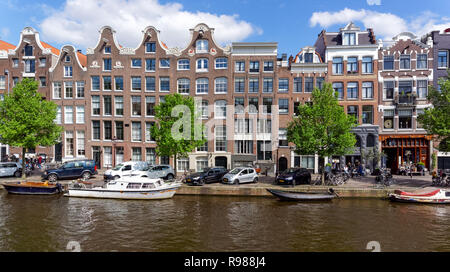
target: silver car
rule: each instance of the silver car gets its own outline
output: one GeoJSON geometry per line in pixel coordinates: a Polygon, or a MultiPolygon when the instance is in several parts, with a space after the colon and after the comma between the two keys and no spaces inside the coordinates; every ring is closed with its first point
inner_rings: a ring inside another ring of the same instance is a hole
{"type": "Polygon", "coordinates": [[[173,179],[175,177],[175,173],[173,169],[170,165],[154,165],[149,167],[143,171],[140,171],[140,176],[142,177],[157,178],[161,178],[169,180],[173,179]]]}
{"type": "Polygon", "coordinates": [[[6,177],[11,176],[20,177],[22,172],[22,168],[20,164],[16,162],[2,162],[4,163],[0,163],[0,177],[6,177]]]}
{"type": "Polygon", "coordinates": [[[258,182],[258,175],[255,170],[255,169],[247,167],[237,167],[232,170],[223,176],[222,181],[222,183],[229,184],[251,183],[251,182],[255,183],[258,182]]]}

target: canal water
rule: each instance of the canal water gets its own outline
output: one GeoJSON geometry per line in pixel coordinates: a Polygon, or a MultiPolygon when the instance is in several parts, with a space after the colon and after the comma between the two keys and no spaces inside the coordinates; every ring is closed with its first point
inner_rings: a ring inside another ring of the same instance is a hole
{"type": "Polygon", "coordinates": [[[366,251],[367,242],[378,241],[382,251],[450,251],[450,206],[397,204],[382,200],[358,199],[342,199],[327,203],[284,203],[271,198],[255,198],[192,196],[176,196],[172,199],[157,201],[130,201],[72,198],[60,196],[30,196],[8,195],[3,189],[0,193],[0,251],[66,251],[67,244],[71,241],[78,242],[82,251],[297,251],[366,251]]]}

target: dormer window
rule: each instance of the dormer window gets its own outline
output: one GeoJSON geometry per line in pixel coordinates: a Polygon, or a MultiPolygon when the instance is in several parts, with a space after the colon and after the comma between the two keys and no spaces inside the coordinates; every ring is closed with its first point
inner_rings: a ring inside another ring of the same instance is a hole
{"type": "Polygon", "coordinates": [[[313,63],[313,53],[306,53],[304,54],[305,56],[304,55],[305,60],[305,63],[313,63]]]}
{"type": "Polygon", "coordinates": [[[208,41],[206,40],[197,40],[196,43],[196,53],[207,53],[209,48],[208,45],[208,41]]]}
{"type": "Polygon", "coordinates": [[[343,45],[356,45],[356,33],[344,33],[343,36],[343,45]]]}
{"type": "Polygon", "coordinates": [[[104,54],[111,54],[111,46],[105,46],[104,50],[104,54]]]}

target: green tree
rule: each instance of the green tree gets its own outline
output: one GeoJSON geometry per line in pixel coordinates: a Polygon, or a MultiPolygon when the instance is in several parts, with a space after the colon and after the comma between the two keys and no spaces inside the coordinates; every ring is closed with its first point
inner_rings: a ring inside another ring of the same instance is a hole
{"type": "Polygon", "coordinates": [[[426,109],[423,114],[418,115],[418,120],[429,135],[433,135],[435,139],[439,141],[439,150],[443,152],[450,152],[450,71],[447,79],[442,79],[439,81],[440,91],[432,86],[429,89],[428,100],[432,103],[433,107],[426,109]]]}
{"type": "Polygon", "coordinates": [[[174,160],[174,169],[176,174],[176,164],[177,158],[187,156],[187,153],[192,152],[195,148],[204,144],[206,140],[203,134],[204,127],[195,110],[195,103],[193,97],[187,96],[183,96],[179,94],[172,94],[165,96],[165,102],[155,107],[155,114],[158,124],[151,127],[150,131],[157,144],[156,153],[160,156],[173,156],[174,160]]]}
{"type": "MultiPolygon", "coordinates": [[[[303,104],[298,107],[298,114],[288,125],[287,135],[288,141],[295,144],[296,152],[300,154],[317,154],[322,157],[336,155],[344,155],[354,148],[356,141],[355,135],[350,130],[355,126],[356,122],[354,117],[346,114],[338,102],[337,95],[332,87],[330,83],[325,83],[322,90],[315,88],[312,94],[312,103],[303,104]]],[[[324,182],[324,178],[325,174],[322,170],[322,185],[324,182]]]]}
{"type": "MultiPolygon", "coordinates": [[[[11,94],[5,96],[4,100],[0,102],[0,142],[12,146],[22,148],[22,169],[25,169],[25,155],[26,149],[35,148],[38,146],[50,146],[58,143],[63,128],[53,123],[57,113],[57,105],[50,101],[43,100],[42,96],[37,92],[38,86],[38,82],[32,79],[25,79],[15,85],[11,94]]],[[[25,178],[25,171],[22,171],[22,178],[25,178]]]]}

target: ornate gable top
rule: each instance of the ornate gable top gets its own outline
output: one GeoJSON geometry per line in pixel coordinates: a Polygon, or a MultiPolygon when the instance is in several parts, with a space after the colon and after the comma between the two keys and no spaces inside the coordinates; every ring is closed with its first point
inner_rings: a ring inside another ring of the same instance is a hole
{"type": "Polygon", "coordinates": [[[403,32],[399,34],[394,37],[393,38],[394,41],[405,40],[409,40],[407,39],[413,40],[417,39],[417,36],[410,32],[403,32]]]}
{"type": "Polygon", "coordinates": [[[340,29],[341,32],[346,31],[360,31],[360,28],[356,26],[353,22],[350,22],[350,23],[345,26],[345,27],[340,29]]]}

